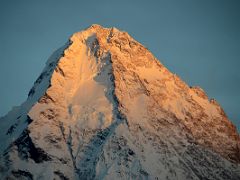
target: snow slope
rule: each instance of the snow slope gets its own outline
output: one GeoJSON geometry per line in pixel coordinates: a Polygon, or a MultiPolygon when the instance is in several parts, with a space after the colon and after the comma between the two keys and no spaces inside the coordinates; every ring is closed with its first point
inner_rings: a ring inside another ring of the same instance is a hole
{"type": "Polygon", "coordinates": [[[235,127],[227,118],[219,104],[214,100],[209,100],[203,90],[198,87],[190,87],[177,76],[168,71],[146,48],[132,38],[126,33],[114,28],[104,28],[98,25],[93,25],[86,30],[73,34],[68,43],[53,54],[48,61],[45,68],[29,93],[28,99],[20,106],[15,108],[4,117],[0,119],[0,126],[2,130],[0,134],[0,178],[5,179],[174,179],[240,179],[240,139],[235,127]]]}

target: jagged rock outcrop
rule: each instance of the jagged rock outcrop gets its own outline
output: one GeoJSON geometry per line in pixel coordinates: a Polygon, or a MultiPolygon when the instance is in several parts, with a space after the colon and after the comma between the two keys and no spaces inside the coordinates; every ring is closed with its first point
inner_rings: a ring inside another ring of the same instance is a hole
{"type": "Polygon", "coordinates": [[[230,179],[234,180],[240,179],[240,139],[235,127],[228,119],[220,105],[214,100],[210,100],[200,87],[190,87],[165,67],[143,46],[126,33],[114,28],[104,28],[98,25],[93,25],[87,29],[74,34],[66,45],[54,53],[49,59],[45,68],[30,91],[27,101],[20,106],[16,107],[0,120],[1,131],[0,135],[1,147],[0,178],[5,179],[158,179],[230,179]]]}

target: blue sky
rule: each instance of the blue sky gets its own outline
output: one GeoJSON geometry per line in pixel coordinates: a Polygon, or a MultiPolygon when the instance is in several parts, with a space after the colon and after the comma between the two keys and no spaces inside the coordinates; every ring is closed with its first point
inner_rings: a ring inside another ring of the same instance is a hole
{"type": "Polygon", "coordinates": [[[0,109],[0,117],[8,112],[12,106],[21,104],[27,97],[28,92],[43,68],[45,63],[52,52],[63,45],[71,34],[87,27],[94,23],[109,27],[113,26],[126,31],[145,46],[167,67],[173,72],[177,74],[191,86],[199,85],[205,90],[210,98],[215,98],[222,106],[232,121],[240,128],[240,76],[239,72],[240,62],[240,1],[236,0],[144,0],[93,0],[89,1],[75,0],[43,0],[39,1],[29,0],[0,0],[0,7],[0,109]]]}

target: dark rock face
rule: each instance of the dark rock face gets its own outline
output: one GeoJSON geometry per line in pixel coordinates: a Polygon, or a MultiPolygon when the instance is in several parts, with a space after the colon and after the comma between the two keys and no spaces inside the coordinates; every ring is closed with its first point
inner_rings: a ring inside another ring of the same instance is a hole
{"type": "Polygon", "coordinates": [[[19,170],[17,171],[12,171],[12,175],[17,179],[22,179],[33,180],[33,175],[30,173],[26,171],[19,170]]]}
{"type": "Polygon", "coordinates": [[[29,131],[27,130],[25,130],[19,138],[15,141],[14,145],[16,145],[18,149],[18,153],[20,158],[26,160],[32,159],[36,163],[42,163],[45,161],[50,161],[51,159],[51,158],[45,151],[38,147],[36,147],[29,135],[29,131]]]}

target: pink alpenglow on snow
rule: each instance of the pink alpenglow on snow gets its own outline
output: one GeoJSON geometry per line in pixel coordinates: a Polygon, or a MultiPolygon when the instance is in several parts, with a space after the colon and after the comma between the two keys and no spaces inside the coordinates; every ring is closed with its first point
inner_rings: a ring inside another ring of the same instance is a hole
{"type": "Polygon", "coordinates": [[[30,91],[28,98],[21,106],[15,107],[5,116],[0,119],[0,179],[121,179],[184,179],[222,179],[235,180],[240,179],[240,139],[235,126],[228,119],[220,105],[214,100],[210,100],[200,87],[190,87],[177,76],[169,71],[152,53],[128,34],[115,28],[105,28],[98,25],[93,25],[83,31],[73,34],[67,43],[50,57],[45,68],[30,91]]]}

